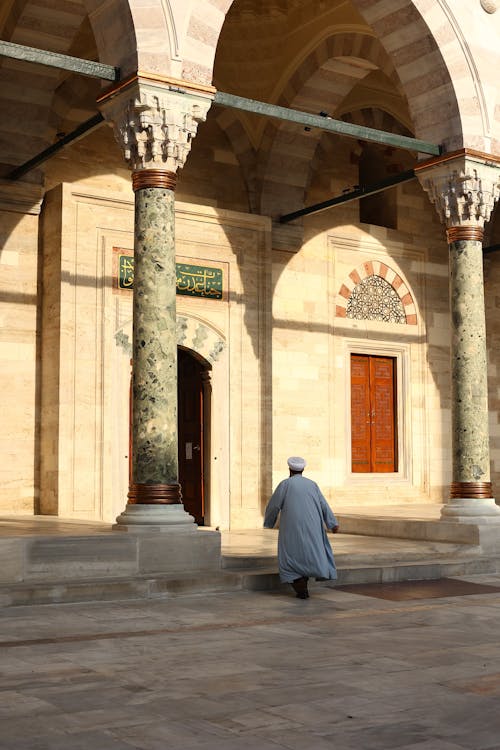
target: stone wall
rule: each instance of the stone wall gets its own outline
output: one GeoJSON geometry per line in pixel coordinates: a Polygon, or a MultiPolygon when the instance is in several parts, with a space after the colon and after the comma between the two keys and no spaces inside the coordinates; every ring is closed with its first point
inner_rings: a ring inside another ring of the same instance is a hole
{"type": "MultiPolygon", "coordinates": [[[[112,519],[124,509],[128,487],[128,398],[130,377],[132,292],[117,289],[116,253],[133,251],[133,195],[110,194],[102,195],[88,187],[63,185],[47,195],[44,218],[44,278],[42,353],[49,366],[42,371],[42,435],[41,510],[67,517],[112,519]]],[[[223,270],[224,296],[222,300],[178,298],[178,343],[201,357],[210,368],[212,397],[209,523],[220,526],[248,526],[260,519],[262,497],[270,491],[270,468],[264,458],[270,452],[264,406],[269,388],[267,333],[268,277],[270,222],[264,218],[180,203],[176,207],[177,262],[214,266],[223,270]]]]}
{"type": "Polygon", "coordinates": [[[33,184],[25,189],[10,185],[0,185],[0,435],[0,513],[34,513],[38,506],[39,413],[37,398],[39,390],[38,312],[38,218],[40,198],[39,191],[33,184]]]}

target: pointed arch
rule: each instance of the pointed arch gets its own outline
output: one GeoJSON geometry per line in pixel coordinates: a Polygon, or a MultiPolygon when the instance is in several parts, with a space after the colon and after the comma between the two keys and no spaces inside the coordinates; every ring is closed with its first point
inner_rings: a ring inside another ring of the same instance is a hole
{"type": "Polygon", "coordinates": [[[226,346],[226,341],[222,334],[213,326],[197,317],[183,313],[177,312],[177,344],[194,352],[211,366],[217,361],[224,350],[226,346]]]}
{"type": "MultiPolygon", "coordinates": [[[[406,325],[417,325],[418,321],[416,307],[413,296],[408,284],[404,280],[399,273],[384,262],[374,259],[365,262],[351,271],[340,287],[336,301],[336,317],[343,318],[349,318],[348,310],[349,304],[353,297],[353,292],[369,279],[382,279],[393,291],[399,300],[403,311],[406,325]]],[[[374,319],[368,316],[364,319],[374,319]]]]}
{"type": "MultiPolygon", "coordinates": [[[[396,89],[399,83],[390,59],[378,41],[369,35],[360,33],[339,33],[322,40],[319,46],[305,60],[301,61],[279,100],[281,105],[314,113],[324,111],[328,116],[337,117],[339,107],[353,88],[374,70],[380,70],[396,89]]],[[[261,212],[273,215],[295,210],[302,206],[311,175],[311,166],[318,145],[323,136],[322,130],[298,131],[295,125],[283,122],[278,125],[274,122],[266,122],[262,138],[261,149],[268,154],[266,163],[262,165],[262,185],[261,212]],[[290,173],[290,154],[293,154],[293,174],[290,173]]]]}

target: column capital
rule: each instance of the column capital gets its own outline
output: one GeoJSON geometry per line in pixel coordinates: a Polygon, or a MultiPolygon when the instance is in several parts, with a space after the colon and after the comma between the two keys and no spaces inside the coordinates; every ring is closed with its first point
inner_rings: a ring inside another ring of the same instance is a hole
{"type": "Polygon", "coordinates": [[[199,87],[187,82],[165,78],[151,74],[138,73],[113,87],[97,100],[101,112],[113,127],[116,139],[121,147],[128,166],[135,172],[142,170],[162,170],[175,175],[178,169],[183,167],[191,148],[191,143],[196,134],[199,123],[205,121],[215,90],[211,87],[199,87]]]}
{"type": "Polygon", "coordinates": [[[448,230],[452,228],[463,228],[462,232],[468,230],[470,240],[474,231],[476,239],[481,239],[485,223],[489,221],[491,214],[500,194],[500,156],[482,153],[467,149],[440,156],[421,163],[415,169],[415,174],[434,205],[441,220],[448,230]]]}

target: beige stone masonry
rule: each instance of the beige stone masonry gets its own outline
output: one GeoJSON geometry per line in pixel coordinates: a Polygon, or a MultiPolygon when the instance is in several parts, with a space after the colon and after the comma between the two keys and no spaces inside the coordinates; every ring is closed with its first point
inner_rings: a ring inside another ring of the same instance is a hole
{"type": "MultiPolygon", "coordinates": [[[[44,302],[43,345],[46,364],[43,387],[42,510],[67,517],[113,520],[125,507],[128,478],[128,412],[132,319],[132,294],[117,294],[113,286],[113,248],[131,249],[133,242],[133,201],[118,194],[102,196],[92,189],[66,185],[52,194],[47,205],[45,248],[45,281],[48,292],[44,302]]],[[[222,268],[224,281],[223,301],[177,296],[178,343],[203,359],[209,366],[211,391],[210,455],[208,513],[209,524],[223,528],[260,526],[263,500],[270,490],[270,466],[264,458],[270,451],[266,403],[269,392],[268,314],[266,310],[270,233],[270,220],[261,217],[179,203],[176,207],[177,261],[222,268]]]]}

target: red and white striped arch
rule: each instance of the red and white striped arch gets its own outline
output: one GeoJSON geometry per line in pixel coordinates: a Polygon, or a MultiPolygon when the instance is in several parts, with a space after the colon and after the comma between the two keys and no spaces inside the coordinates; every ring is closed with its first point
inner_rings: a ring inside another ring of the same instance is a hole
{"type": "Polygon", "coordinates": [[[384,262],[374,259],[365,262],[350,272],[348,276],[344,281],[337,295],[336,304],[336,317],[343,318],[347,318],[347,306],[352,293],[356,286],[364,280],[373,276],[379,276],[389,283],[400,299],[406,318],[406,325],[416,325],[418,321],[417,318],[417,311],[413,296],[408,286],[404,280],[397,272],[384,262]]]}
{"type": "MultiPolygon", "coordinates": [[[[464,147],[487,151],[500,149],[500,104],[498,100],[497,72],[500,66],[500,50],[492,17],[483,11],[479,3],[452,3],[448,0],[400,0],[396,4],[385,0],[350,0],[369,26],[391,62],[406,96],[416,137],[445,145],[448,150],[464,147]]],[[[94,0],[83,0],[93,29],[100,61],[120,66],[124,75],[138,69],[206,84],[212,84],[215,55],[226,15],[236,0],[109,0],[105,3],[94,0]]]]}

